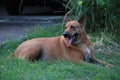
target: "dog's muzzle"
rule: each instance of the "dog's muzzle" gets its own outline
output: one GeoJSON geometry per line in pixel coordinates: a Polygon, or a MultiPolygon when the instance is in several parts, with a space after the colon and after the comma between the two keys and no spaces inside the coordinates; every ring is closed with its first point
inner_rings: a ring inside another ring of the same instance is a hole
{"type": "Polygon", "coordinates": [[[70,32],[65,31],[63,34],[64,37],[69,39],[73,36],[72,35],[68,33],[70,32]]]}
{"type": "Polygon", "coordinates": [[[70,32],[65,31],[63,34],[63,35],[66,39],[66,45],[69,46],[70,46],[75,39],[76,37],[77,39],[78,33],[76,32],[72,34],[68,33],[70,32]]]}

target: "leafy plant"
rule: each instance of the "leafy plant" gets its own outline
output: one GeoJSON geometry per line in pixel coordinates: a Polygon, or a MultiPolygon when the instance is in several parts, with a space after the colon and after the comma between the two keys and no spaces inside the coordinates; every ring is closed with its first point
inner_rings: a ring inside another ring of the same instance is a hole
{"type": "MultiPolygon", "coordinates": [[[[120,35],[120,26],[119,28],[120,24],[119,25],[120,20],[119,18],[120,18],[119,12],[120,14],[120,1],[118,0],[63,0],[66,1],[67,4],[63,4],[65,3],[62,4],[67,7],[65,8],[70,10],[68,11],[70,12],[68,16],[72,19],[75,20],[73,19],[78,19],[82,14],[86,15],[87,22],[85,23],[87,23],[86,26],[87,31],[93,32],[100,31],[100,30],[104,32],[111,33],[109,34],[115,35],[120,35]]],[[[118,36],[119,40],[120,38],[119,36],[118,36]]]]}

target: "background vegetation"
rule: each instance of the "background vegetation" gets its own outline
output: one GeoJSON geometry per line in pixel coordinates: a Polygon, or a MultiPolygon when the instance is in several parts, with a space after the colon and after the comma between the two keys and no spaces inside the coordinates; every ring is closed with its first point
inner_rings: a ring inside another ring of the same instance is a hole
{"type": "Polygon", "coordinates": [[[105,37],[104,33],[96,34],[98,35],[91,33],[93,34],[89,34],[93,43],[94,43],[96,52],[95,56],[99,59],[110,63],[116,65],[113,67],[109,67],[98,64],[89,63],[91,64],[85,63],[80,63],[82,64],[76,63],[72,63],[68,61],[61,61],[49,62],[45,62],[37,61],[33,63],[26,60],[20,60],[16,58],[15,58],[8,60],[7,58],[10,54],[14,52],[17,46],[24,41],[32,38],[41,37],[49,37],[61,35],[63,31],[61,25],[62,24],[60,24],[50,27],[43,27],[37,26],[37,27],[32,29],[25,38],[18,40],[14,40],[8,39],[8,41],[0,47],[0,80],[120,80],[119,74],[120,72],[120,53],[119,46],[111,40],[113,36],[107,35],[105,37]]]}
{"type": "Polygon", "coordinates": [[[70,19],[75,19],[75,20],[79,18],[82,14],[86,15],[86,20],[87,18],[86,23],[87,23],[86,26],[86,30],[90,32],[99,32],[97,31],[105,32],[114,36],[114,35],[119,38],[118,39],[117,41],[120,41],[120,23],[119,25],[120,19],[120,14],[119,16],[120,10],[120,1],[118,0],[63,0],[67,3],[62,5],[66,6],[66,10],[69,10],[70,11],[69,15],[71,16],[68,16],[72,18],[70,19]]]}

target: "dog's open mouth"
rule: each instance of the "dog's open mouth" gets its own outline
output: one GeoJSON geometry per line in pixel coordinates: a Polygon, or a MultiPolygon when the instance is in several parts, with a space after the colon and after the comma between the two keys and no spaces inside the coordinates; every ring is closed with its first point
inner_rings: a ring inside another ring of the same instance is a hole
{"type": "Polygon", "coordinates": [[[76,32],[72,34],[67,33],[69,32],[64,32],[63,35],[64,36],[66,40],[66,44],[68,47],[74,42],[78,35],[78,33],[76,32]]]}

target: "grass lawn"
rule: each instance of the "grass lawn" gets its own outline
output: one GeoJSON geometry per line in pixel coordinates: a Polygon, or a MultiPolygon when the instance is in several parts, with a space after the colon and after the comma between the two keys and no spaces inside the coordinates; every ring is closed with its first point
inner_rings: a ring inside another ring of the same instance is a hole
{"type": "Polygon", "coordinates": [[[11,53],[15,51],[16,47],[22,42],[29,39],[39,37],[49,37],[61,35],[63,31],[59,24],[54,26],[41,28],[41,27],[34,28],[28,32],[28,34],[25,38],[18,40],[12,40],[10,39],[4,44],[0,47],[0,80],[120,80],[120,55],[119,44],[118,46],[115,42],[111,42],[111,36],[103,35],[105,34],[103,33],[98,34],[100,33],[95,34],[91,33],[88,35],[90,36],[93,43],[95,43],[96,46],[95,47],[96,51],[95,56],[99,59],[115,65],[114,67],[106,67],[99,64],[95,64],[91,63],[90,64],[84,63],[78,64],[80,63],[72,63],[68,61],[63,61],[47,62],[43,62],[37,61],[33,63],[26,60],[20,60],[16,58],[10,59],[12,60],[7,60],[7,58],[11,53]],[[107,38],[105,37],[107,36],[107,38]],[[102,36],[102,40],[101,38],[102,36]]]}

